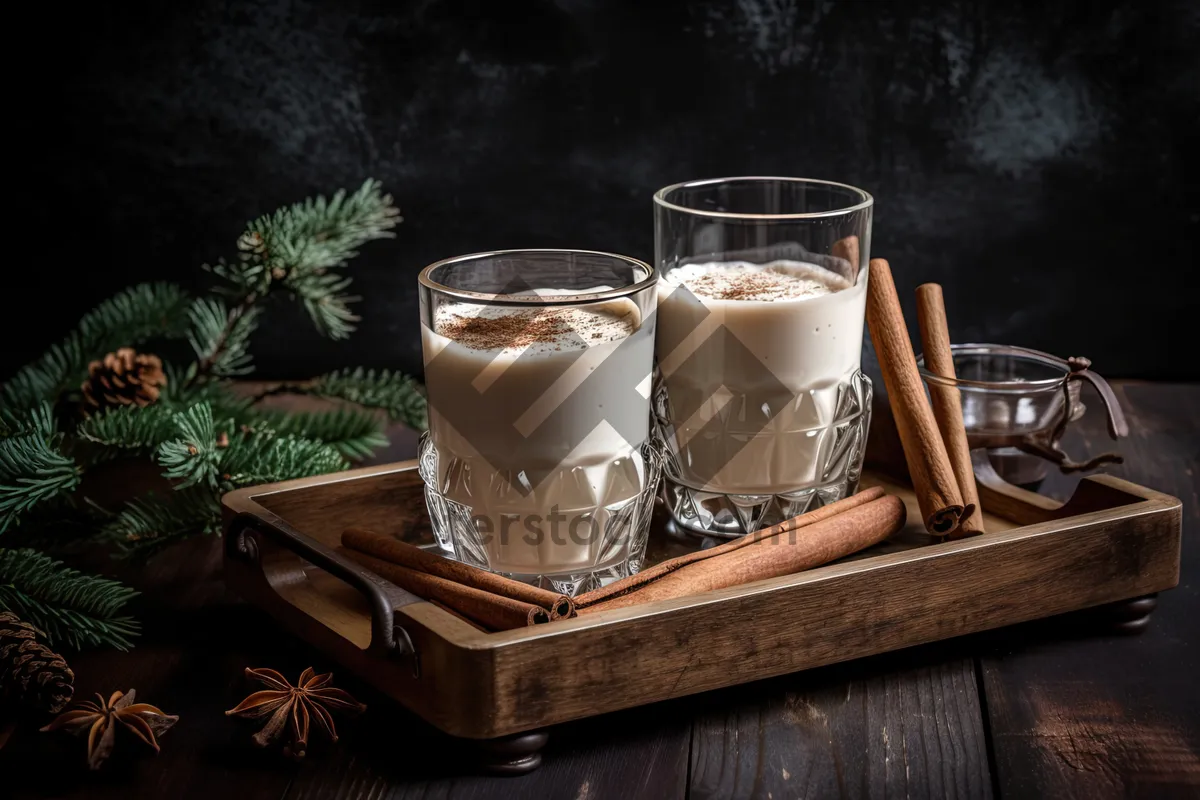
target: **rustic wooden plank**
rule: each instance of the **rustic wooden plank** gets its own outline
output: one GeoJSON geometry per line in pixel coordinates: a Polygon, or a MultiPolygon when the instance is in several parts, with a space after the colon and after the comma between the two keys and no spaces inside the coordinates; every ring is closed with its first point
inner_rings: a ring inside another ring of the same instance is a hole
{"type": "Polygon", "coordinates": [[[777,679],[707,695],[694,727],[690,798],[777,798],[988,797],[992,794],[983,721],[973,662],[959,646],[937,645],[777,679]]]}
{"type": "MultiPolygon", "coordinates": [[[[1088,620],[1077,615],[1062,621],[1021,626],[990,638],[981,663],[1001,794],[1014,797],[1043,796],[1097,798],[1125,796],[1156,797],[1193,796],[1200,791],[1200,653],[1200,587],[1195,580],[1200,568],[1200,500],[1196,491],[1200,462],[1200,386],[1127,384],[1116,388],[1130,421],[1131,437],[1120,445],[1127,462],[1111,472],[1176,496],[1183,500],[1184,532],[1180,586],[1162,595],[1145,633],[1127,637],[1074,631],[1088,620]]],[[[1082,450],[1090,454],[1111,448],[1099,419],[1090,416],[1081,433],[1072,438],[1070,451],[1082,450]]],[[[1059,491],[1069,490],[1069,481],[1054,477],[1046,485],[1059,491]]]]}
{"type": "Polygon", "coordinates": [[[445,736],[404,712],[375,715],[370,724],[349,728],[341,747],[331,757],[298,776],[287,794],[288,800],[336,798],[406,799],[565,798],[588,800],[629,797],[669,800],[685,797],[691,725],[690,706],[677,702],[622,712],[579,723],[552,728],[541,768],[525,776],[498,778],[472,774],[471,743],[445,736]]]}

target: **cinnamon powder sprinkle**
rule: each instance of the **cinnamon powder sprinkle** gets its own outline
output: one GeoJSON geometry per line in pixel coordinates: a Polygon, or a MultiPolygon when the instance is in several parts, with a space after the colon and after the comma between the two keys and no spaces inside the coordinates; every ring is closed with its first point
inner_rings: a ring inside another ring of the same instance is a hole
{"type": "Polygon", "coordinates": [[[549,345],[553,350],[586,348],[591,345],[626,338],[635,327],[631,315],[622,316],[602,310],[587,310],[577,307],[554,307],[542,309],[502,309],[494,307],[482,308],[464,305],[462,314],[453,306],[442,309],[438,316],[436,328],[438,333],[466,347],[481,350],[497,350],[509,348],[522,348],[540,344],[549,345]]]}
{"type": "Polygon", "coordinates": [[[696,296],[720,300],[743,300],[766,301],[804,299],[831,293],[848,287],[844,279],[822,268],[806,263],[781,260],[760,265],[737,261],[689,264],[672,270],[664,278],[668,284],[687,286],[696,296]]]}
{"type": "Polygon", "coordinates": [[[688,280],[687,284],[696,295],[725,300],[770,300],[791,299],[828,293],[828,287],[818,282],[771,270],[745,270],[732,277],[729,273],[711,272],[688,280]]]}

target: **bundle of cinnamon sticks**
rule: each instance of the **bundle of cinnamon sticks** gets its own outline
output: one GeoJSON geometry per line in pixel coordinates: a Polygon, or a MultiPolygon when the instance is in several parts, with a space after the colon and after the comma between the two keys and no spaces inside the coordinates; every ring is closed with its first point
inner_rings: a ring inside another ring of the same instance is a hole
{"type": "Polygon", "coordinates": [[[352,528],[342,532],[342,543],[350,558],[413,594],[435,602],[488,630],[505,630],[550,622],[554,619],[575,616],[575,609],[570,597],[543,589],[431,553],[392,537],[383,536],[367,530],[352,528]]]}
{"type": "Polygon", "coordinates": [[[927,371],[946,380],[930,384],[928,401],[887,260],[871,259],[869,269],[867,320],[911,478],[927,532],[935,535],[955,537],[983,532],[982,513],[963,420],[959,390],[952,385],[955,375],[941,286],[929,283],[917,288],[918,316],[927,371]]]}
{"type": "Polygon", "coordinates": [[[360,529],[349,529],[342,534],[342,543],[349,557],[410,592],[437,603],[485,629],[499,631],[670,598],[687,596],[811,569],[877,544],[903,528],[906,510],[901,500],[874,488],[722,545],[665,561],[629,577],[571,599],[561,595],[435,555],[395,539],[360,529]]]}

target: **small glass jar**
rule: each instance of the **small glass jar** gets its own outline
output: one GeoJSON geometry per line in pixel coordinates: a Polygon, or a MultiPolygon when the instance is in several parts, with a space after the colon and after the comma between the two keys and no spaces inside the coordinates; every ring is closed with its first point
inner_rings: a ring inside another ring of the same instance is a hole
{"type": "Polygon", "coordinates": [[[1036,485],[1046,477],[1049,463],[1056,463],[1065,471],[1089,468],[1105,461],[1117,461],[1120,457],[1109,453],[1083,463],[1072,462],[1058,446],[1068,423],[1079,419],[1086,410],[1080,399],[1080,378],[1088,378],[1102,395],[1110,415],[1110,430],[1114,437],[1124,434],[1124,422],[1120,409],[1103,379],[1089,371],[1087,359],[1064,359],[1035,350],[1003,344],[952,344],[952,355],[956,378],[949,379],[926,370],[923,355],[916,360],[925,383],[959,390],[968,442],[977,460],[986,451],[988,461],[1002,479],[1017,485],[1036,485]]]}

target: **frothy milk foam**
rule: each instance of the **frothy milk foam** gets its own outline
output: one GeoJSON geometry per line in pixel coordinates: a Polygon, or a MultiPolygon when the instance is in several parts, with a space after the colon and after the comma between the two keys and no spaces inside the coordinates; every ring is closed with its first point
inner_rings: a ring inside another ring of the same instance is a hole
{"type": "MultiPolygon", "coordinates": [[[[469,506],[487,540],[485,557],[492,570],[527,575],[582,572],[619,562],[626,557],[629,524],[620,524],[622,510],[634,502],[647,478],[639,450],[648,438],[648,401],[631,403],[628,386],[641,383],[648,388],[654,340],[652,326],[644,326],[637,306],[627,298],[588,305],[535,308],[448,304],[436,310],[433,329],[422,327],[430,408],[430,431],[438,451],[438,479],[446,498],[469,506]],[[619,373],[634,379],[632,384],[600,379],[580,389],[582,382],[604,363],[606,375],[619,373]],[[456,429],[472,416],[490,422],[468,431],[456,429]],[[447,413],[457,397],[469,406],[447,413]]],[[[565,293],[537,290],[541,296],[565,293]]]]}
{"type": "Polygon", "coordinates": [[[729,494],[770,494],[794,490],[821,478],[818,471],[833,441],[815,430],[834,422],[839,389],[860,367],[866,292],[865,271],[855,283],[818,265],[782,260],[759,265],[738,261],[686,264],[660,277],[658,319],[659,365],[669,400],[682,481],[693,488],[729,494]],[[721,338],[706,342],[722,325],[737,345],[714,346],[721,338]],[[720,424],[707,425],[715,417],[720,424]]]}

